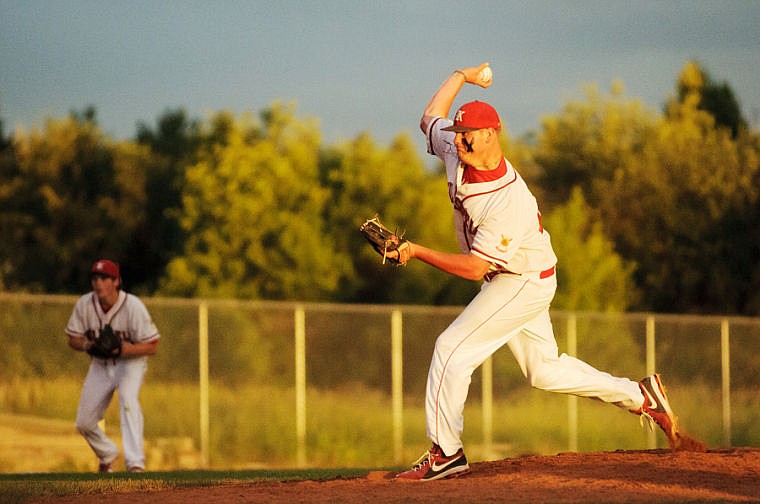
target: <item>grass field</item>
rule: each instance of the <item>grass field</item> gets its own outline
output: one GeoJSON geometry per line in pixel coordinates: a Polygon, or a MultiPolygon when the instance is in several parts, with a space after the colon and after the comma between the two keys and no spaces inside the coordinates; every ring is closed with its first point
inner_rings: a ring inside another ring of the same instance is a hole
{"type": "MultiPolygon", "coordinates": [[[[14,386],[0,387],[5,401],[0,418],[0,472],[29,472],[92,471],[96,466],[95,458],[73,428],[79,385],[72,380],[27,380],[14,386]]],[[[246,469],[296,467],[296,439],[292,391],[258,387],[245,387],[241,389],[215,388],[212,392],[210,447],[211,469],[246,469]]],[[[333,391],[310,390],[307,400],[307,428],[306,449],[309,467],[365,467],[378,460],[393,462],[391,402],[386,395],[366,389],[344,389],[333,391]]],[[[198,403],[189,399],[198,393],[192,385],[146,384],[141,397],[146,423],[145,430],[147,465],[154,470],[201,469],[198,439],[198,403]]],[[[529,453],[555,453],[567,447],[565,422],[567,398],[551,394],[528,392],[515,395],[514,401],[496,403],[494,433],[496,456],[529,453]]],[[[414,460],[426,447],[423,407],[410,401],[405,406],[404,419],[405,460],[414,460]]],[[[466,408],[465,440],[473,456],[482,459],[482,411],[476,398],[466,408]]],[[[627,424],[636,436],[636,440],[622,439],[607,428],[607,441],[621,448],[641,446],[645,439],[635,420],[622,412],[610,409],[612,422],[627,424]]],[[[115,399],[106,416],[106,431],[118,444],[120,438],[118,412],[115,399]]]]}
{"type": "Polygon", "coordinates": [[[213,486],[225,484],[260,481],[285,481],[329,479],[339,477],[353,477],[367,474],[367,469],[344,469],[279,470],[213,471],[204,470],[188,471],[150,472],[138,474],[119,472],[105,475],[92,473],[67,473],[0,474],[0,501],[4,504],[18,504],[32,502],[46,497],[80,495],[93,495],[137,491],[150,491],[194,487],[213,486]]]}
{"type": "MultiPolygon", "coordinates": [[[[197,385],[149,383],[144,386],[141,398],[146,421],[145,439],[148,470],[163,471],[210,469],[232,470],[297,468],[293,390],[263,386],[213,387],[211,395],[210,466],[203,467],[199,450],[197,385]]],[[[39,473],[92,472],[98,463],[73,426],[80,384],[77,380],[60,378],[52,380],[30,379],[0,383],[0,469],[0,473],[39,473]]],[[[393,445],[390,399],[386,394],[363,388],[345,388],[338,390],[308,390],[306,454],[308,467],[367,467],[397,463],[393,445]]],[[[464,441],[472,460],[487,460],[527,454],[554,454],[568,450],[568,397],[524,388],[493,404],[493,443],[485,453],[481,407],[476,394],[466,403],[464,441]]],[[[637,419],[623,410],[592,401],[578,400],[578,450],[582,452],[605,450],[631,450],[647,448],[648,433],[639,427],[637,419]]],[[[714,403],[714,390],[696,384],[687,389],[679,387],[671,399],[685,430],[713,447],[723,446],[719,408],[704,409],[704,405],[714,403]]],[[[733,446],[760,446],[760,434],[754,426],[760,425],[760,413],[756,407],[760,394],[755,390],[733,393],[732,402],[736,426],[733,432],[733,446]]],[[[427,447],[423,410],[418,398],[405,401],[402,461],[412,461],[427,447]]],[[[115,399],[106,416],[106,432],[120,443],[118,411],[115,399]]],[[[118,458],[115,469],[123,469],[123,458],[118,458]]],[[[657,437],[660,448],[665,446],[662,436],[657,437]]]]}

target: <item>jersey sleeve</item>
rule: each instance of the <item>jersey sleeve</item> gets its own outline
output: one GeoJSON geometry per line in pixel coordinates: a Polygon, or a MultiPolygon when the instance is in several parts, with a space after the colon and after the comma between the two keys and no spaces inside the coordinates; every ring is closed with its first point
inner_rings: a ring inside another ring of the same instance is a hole
{"type": "Polygon", "coordinates": [[[441,129],[453,125],[451,120],[439,116],[431,121],[426,134],[427,150],[428,153],[437,157],[443,161],[446,169],[447,179],[450,184],[454,184],[457,179],[457,172],[459,165],[459,159],[454,139],[456,135],[454,132],[444,131],[441,129]]]}
{"type": "Polygon", "coordinates": [[[454,143],[455,133],[441,130],[443,128],[453,125],[452,121],[446,118],[438,117],[431,121],[426,134],[426,138],[427,152],[441,159],[446,162],[452,157],[457,158],[457,154],[456,147],[454,143]]]}
{"type": "Polygon", "coordinates": [[[80,297],[75,304],[74,308],[65,328],[65,333],[70,336],[75,337],[85,337],[87,329],[86,325],[87,323],[87,319],[85,311],[86,304],[89,300],[90,294],[80,297]]]}
{"type": "Polygon", "coordinates": [[[130,337],[134,343],[144,343],[157,341],[160,337],[159,332],[143,302],[137,297],[130,294],[129,299],[131,305],[130,310],[130,337]]]}

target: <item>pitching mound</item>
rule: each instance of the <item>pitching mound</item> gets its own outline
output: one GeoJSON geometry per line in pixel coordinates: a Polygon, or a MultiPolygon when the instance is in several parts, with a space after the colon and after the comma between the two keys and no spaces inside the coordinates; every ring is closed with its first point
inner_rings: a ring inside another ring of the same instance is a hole
{"type": "MultiPolygon", "coordinates": [[[[391,473],[375,471],[363,478],[322,481],[241,484],[204,488],[119,494],[106,496],[109,504],[137,502],[163,504],[194,502],[212,503],[316,503],[357,502],[390,503],[404,502],[461,503],[507,502],[514,503],[570,503],[593,502],[619,503],[718,502],[760,502],[760,448],[734,448],[699,452],[659,450],[592,453],[565,453],[554,456],[531,456],[472,464],[472,474],[456,479],[424,483],[393,480],[391,473]]],[[[57,503],[83,503],[106,502],[103,495],[52,500],[57,503]]]]}

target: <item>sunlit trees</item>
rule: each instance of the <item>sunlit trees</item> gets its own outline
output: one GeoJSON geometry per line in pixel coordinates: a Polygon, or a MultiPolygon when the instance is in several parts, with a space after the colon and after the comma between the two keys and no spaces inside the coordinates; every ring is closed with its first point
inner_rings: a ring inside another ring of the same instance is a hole
{"type": "MultiPolygon", "coordinates": [[[[168,110],[151,126],[139,124],[135,142],[111,140],[99,130],[93,107],[61,119],[50,119],[40,131],[18,131],[7,137],[0,128],[0,289],[71,293],[86,288],[86,269],[96,257],[109,256],[121,261],[129,289],[145,294],[386,303],[463,304],[477,292],[478,283],[459,279],[414,261],[399,270],[381,264],[357,231],[362,221],[376,213],[411,239],[442,250],[457,251],[445,178],[440,168],[426,169],[410,136],[402,133],[388,145],[378,145],[368,131],[334,145],[323,145],[317,119],[296,117],[294,105],[276,102],[254,115],[219,112],[202,121],[189,118],[183,110],[168,110]]],[[[662,112],[646,108],[639,100],[626,97],[621,82],[605,93],[589,85],[579,99],[567,102],[559,113],[544,118],[541,129],[524,142],[502,137],[503,148],[537,196],[559,257],[559,288],[554,306],[570,309],[611,310],[620,309],[760,314],[760,137],[747,127],[729,84],[717,83],[695,62],[686,63],[662,112]]]]}
{"type": "Polygon", "coordinates": [[[609,94],[601,93],[595,86],[587,86],[585,90],[585,100],[567,102],[559,114],[542,119],[542,128],[538,136],[538,144],[534,155],[536,161],[544,170],[543,177],[540,182],[546,191],[546,197],[553,203],[568,201],[574,186],[581,187],[587,200],[595,207],[598,190],[593,187],[597,182],[611,179],[619,166],[631,162],[656,133],[657,121],[657,112],[648,109],[638,100],[625,98],[622,83],[616,83],[609,94]]]}
{"type": "Polygon", "coordinates": [[[346,259],[330,243],[320,218],[328,201],[328,192],[319,185],[318,160],[320,134],[314,120],[296,120],[291,107],[276,104],[261,114],[261,124],[253,124],[245,118],[238,120],[226,113],[220,113],[213,119],[210,130],[204,132],[197,163],[187,168],[184,187],[181,224],[188,237],[182,255],[170,261],[161,291],[171,295],[309,300],[320,299],[336,288],[339,270],[346,259]]]}
{"type": "Polygon", "coordinates": [[[647,291],[647,308],[662,311],[734,311],[743,309],[741,297],[746,299],[745,272],[752,271],[756,260],[750,258],[752,248],[757,258],[758,242],[749,245],[750,249],[737,247],[744,233],[755,234],[758,193],[758,151],[748,143],[749,137],[733,139],[729,129],[714,127],[714,118],[688,101],[671,107],[670,114],[658,124],[657,134],[632,162],[621,165],[613,179],[599,185],[599,209],[608,231],[623,255],[636,260],[639,266],[638,284],[647,291]]]}
{"type": "Polygon", "coordinates": [[[727,82],[715,82],[707,71],[697,61],[690,61],[683,67],[677,81],[675,98],[671,98],[665,108],[665,113],[669,116],[671,112],[671,107],[690,101],[700,110],[704,110],[714,117],[715,123],[718,127],[724,127],[730,130],[733,137],[738,135],[740,130],[746,128],[747,124],[743,116],[737,99],[732,89],[727,82]]]}
{"type": "MultiPolygon", "coordinates": [[[[75,292],[87,287],[87,268],[99,257],[124,257],[134,231],[144,218],[145,193],[144,188],[145,171],[148,161],[148,151],[128,142],[114,142],[104,136],[95,123],[93,108],[81,116],[74,114],[62,120],[48,120],[42,131],[16,132],[11,147],[4,150],[0,196],[0,231],[3,237],[0,247],[5,288],[52,292],[75,292]]],[[[127,260],[123,265],[126,274],[138,266],[127,260]]]]}
{"type": "Polygon", "coordinates": [[[685,100],[670,102],[666,117],[642,108],[638,101],[626,99],[617,91],[605,96],[591,90],[585,101],[569,103],[557,117],[546,118],[535,157],[545,170],[545,183],[563,197],[575,187],[580,187],[596,218],[603,223],[603,232],[614,242],[616,251],[636,265],[636,281],[643,294],[639,308],[660,311],[743,311],[750,289],[744,276],[737,272],[757,270],[749,256],[757,257],[758,241],[746,240],[746,233],[756,236],[758,158],[757,139],[745,131],[734,138],[731,129],[716,127],[714,115],[699,107],[698,94],[687,95],[685,100]]]}
{"type": "Polygon", "coordinates": [[[623,260],[615,251],[614,243],[603,233],[601,222],[593,219],[591,210],[586,203],[580,188],[576,187],[566,203],[556,208],[544,218],[545,227],[551,233],[553,247],[559,259],[558,274],[558,288],[552,306],[559,309],[570,310],[605,311],[624,311],[638,302],[640,294],[633,280],[634,264],[623,260]]]}

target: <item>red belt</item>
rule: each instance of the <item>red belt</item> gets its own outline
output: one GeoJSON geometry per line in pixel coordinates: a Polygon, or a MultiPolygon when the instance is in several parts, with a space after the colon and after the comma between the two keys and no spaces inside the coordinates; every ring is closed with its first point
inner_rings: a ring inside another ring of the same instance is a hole
{"type": "MultiPolygon", "coordinates": [[[[510,271],[506,270],[499,271],[494,271],[488,273],[483,277],[485,281],[489,282],[495,277],[500,274],[510,274],[519,275],[518,273],[514,273],[510,271]]],[[[539,278],[542,279],[548,278],[555,274],[555,266],[552,267],[539,273],[539,278]]]]}

